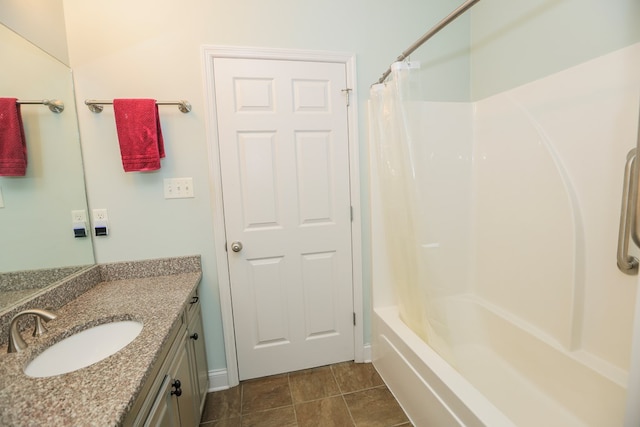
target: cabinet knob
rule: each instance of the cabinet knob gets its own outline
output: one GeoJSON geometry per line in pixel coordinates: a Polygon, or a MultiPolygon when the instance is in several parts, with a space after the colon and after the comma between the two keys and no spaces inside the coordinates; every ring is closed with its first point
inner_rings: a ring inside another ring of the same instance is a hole
{"type": "Polygon", "coordinates": [[[198,340],[198,334],[196,333],[194,333],[189,337],[194,340],[198,340]]]}
{"type": "Polygon", "coordinates": [[[171,395],[174,395],[178,397],[181,396],[182,392],[181,387],[181,381],[176,379],[172,384],[172,387],[176,389],[171,391],[171,395]]]}

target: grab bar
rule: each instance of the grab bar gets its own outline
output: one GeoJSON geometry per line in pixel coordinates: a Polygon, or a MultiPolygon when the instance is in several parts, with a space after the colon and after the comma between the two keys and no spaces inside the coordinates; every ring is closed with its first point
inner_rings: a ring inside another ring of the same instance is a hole
{"type": "MultiPolygon", "coordinates": [[[[635,210],[633,216],[633,222],[631,231],[631,235],[636,246],[640,247],[640,206],[637,205],[640,203],[640,198],[637,193],[638,189],[640,189],[640,171],[635,169],[633,177],[635,188],[635,203],[634,201],[635,210]]],[[[640,152],[640,108],[637,114],[639,114],[638,123],[636,149],[636,153],[640,152]]]]}
{"type": "Polygon", "coordinates": [[[637,190],[636,153],[638,149],[634,148],[629,151],[625,165],[623,189],[618,240],[617,259],[618,268],[625,274],[634,275],[638,274],[639,262],[637,258],[628,254],[629,242],[635,214],[636,216],[637,190]]]}

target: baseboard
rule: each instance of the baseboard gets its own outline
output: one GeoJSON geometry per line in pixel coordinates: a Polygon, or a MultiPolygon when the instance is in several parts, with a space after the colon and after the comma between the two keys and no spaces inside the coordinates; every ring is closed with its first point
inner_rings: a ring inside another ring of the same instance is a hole
{"type": "Polygon", "coordinates": [[[216,370],[212,370],[208,372],[209,382],[209,387],[208,392],[211,392],[228,389],[229,387],[229,383],[226,369],[218,369],[216,370]]]}
{"type": "Polygon", "coordinates": [[[363,350],[363,362],[368,363],[372,361],[372,349],[371,344],[365,344],[363,350]]]}

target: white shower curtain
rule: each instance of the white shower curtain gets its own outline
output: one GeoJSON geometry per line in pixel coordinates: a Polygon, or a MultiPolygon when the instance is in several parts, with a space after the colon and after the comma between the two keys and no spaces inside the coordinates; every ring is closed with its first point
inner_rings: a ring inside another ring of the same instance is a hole
{"type": "Polygon", "coordinates": [[[407,63],[395,63],[392,67],[392,72],[386,83],[372,86],[370,93],[370,144],[376,159],[382,204],[384,229],[389,259],[390,274],[400,315],[404,322],[420,337],[452,364],[448,342],[450,338],[446,321],[446,311],[438,302],[437,283],[430,283],[423,254],[428,243],[420,236],[425,236],[429,221],[419,184],[421,172],[425,166],[419,154],[419,147],[423,139],[420,123],[411,122],[412,109],[418,108],[419,102],[411,101],[411,95],[416,88],[417,78],[412,76],[412,67],[407,63]]]}

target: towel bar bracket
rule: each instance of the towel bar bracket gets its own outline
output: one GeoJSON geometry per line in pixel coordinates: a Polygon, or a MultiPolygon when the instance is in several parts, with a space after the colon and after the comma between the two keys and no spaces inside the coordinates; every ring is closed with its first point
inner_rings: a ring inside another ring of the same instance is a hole
{"type": "Polygon", "coordinates": [[[44,100],[44,102],[43,102],[50,110],[51,111],[55,113],[62,113],[64,110],[64,104],[62,101],[53,99],[55,100],[44,100]]]}
{"type": "Polygon", "coordinates": [[[181,112],[186,113],[190,112],[192,107],[190,103],[186,101],[181,101],[181,103],[179,103],[178,107],[181,112]]]}
{"type": "Polygon", "coordinates": [[[94,113],[101,113],[103,110],[104,109],[102,105],[95,104],[91,103],[88,103],[88,101],[85,101],[86,104],[89,110],[94,113]]]}

